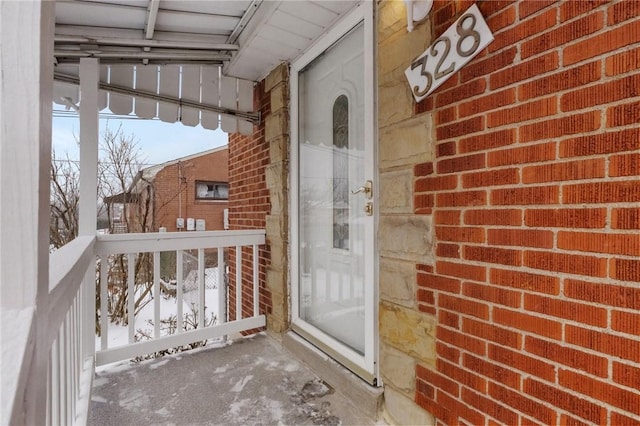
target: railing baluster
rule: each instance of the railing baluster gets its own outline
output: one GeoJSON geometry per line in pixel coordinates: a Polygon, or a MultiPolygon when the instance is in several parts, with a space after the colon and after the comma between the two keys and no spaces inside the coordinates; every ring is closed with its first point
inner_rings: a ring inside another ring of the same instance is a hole
{"type": "Polygon", "coordinates": [[[218,258],[217,261],[217,276],[218,298],[218,309],[217,324],[221,324],[226,322],[226,300],[227,296],[226,291],[225,275],[224,252],[224,248],[218,248],[217,251],[218,258]]]}
{"type": "Polygon", "coordinates": [[[59,393],[60,401],[60,424],[64,425],[68,424],[67,419],[67,405],[66,398],[67,400],[66,389],[66,364],[65,366],[66,353],[65,349],[66,345],[66,340],[64,322],[61,326],[59,337],[60,341],[60,345],[59,349],[60,353],[59,361],[60,369],[60,395],[59,393]]]}
{"type": "Polygon", "coordinates": [[[101,344],[101,350],[107,349],[108,345],[108,326],[109,322],[108,305],[108,256],[100,256],[100,295],[101,299],[100,304],[100,322],[101,344]]]}
{"type": "Polygon", "coordinates": [[[236,287],[235,291],[236,297],[236,320],[242,319],[242,263],[242,246],[236,246],[236,287]]]}
{"type": "Polygon", "coordinates": [[[199,295],[198,318],[198,323],[197,328],[203,328],[205,325],[205,262],[204,249],[198,249],[198,287],[199,295]]]}
{"type": "Polygon", "coordinates": [[[153,252],[153,289],[154,311],[154,338],[160,338],[160,302],[161,298],[160,283],[160,271],[161,267],[160,254],[159,252],[153,252]]]}
{"type": "Polygon", "coordinates": [[[47,386],[46,409],[46,417],[45,424],[48,426],[52,426],[52,419],[53,393],[52,389],[53,383],[53,365],[52,367],[53,350],[54,346],[53,345],[49,353],[47,369],[47,386]]]}
{"type": "Polygon", "coordinates": [[[61,379],[60,376],[60,348],[59,341],[60,335],[58,332],[58,336],[53,342],[51,354],[51,375],[52,379],[51,390],[51,425],[55,426],[60,424],[61,409],[60,386],[61,379]]]}
{"type": "Polygon", "coordinates": [[[64,323],[65,331],[65,357],[64,357],[66,372],[65,370],[66,380],[66,385],[65,389],[67,406],[66,419],[66,424],[71,424],[73,415],[73,377],[71,360],[72,356],[71,345],[71,334],[69,317],[71,313],[68,313],[64,323]]]}
{"type": "Polygon", "coordinates": [[[75,305],[75,299],[72,303],[72,308],[69,313],[68,318],[69,326],[69,340],[70,356],[68,360],[71,385],[69,390],[71,406],[71,411],[69,412],[73,415],[76,411],[76,392],[77,388],[76,383],[77,376],[76,375],[76,344],[75,321],[75,310],[73,309],[75,305]]]}
{"type": "Polygon", "coordinates": [[[127,255],[128,271],[128,322],[129,340],[129,344],[134,343],[135,341],[135,254],[130,253],[127,255]]]}
{"type": "Polygon", "coordinates": [[[253,244],[253,316],[259,316],[259,267],[258,246],[253,244]]]}
{"type": "MultiPolygon", "coordinates": [[[[83,356],[84,336],[82,328],[83,320],[83,313],[82,309],[83,303],[80,303],[84,300],[80,295],[76,300],[76,321],[75,325],[77,338],[76,359],[76,401],[80,401],[81,394],[82,374],[84,370],[84,361],[85,357],[83,356]]],[[[95,351],[95,322],[92,322],[93,335],[93,339],[91,342],[95,351]]],[[[94,302],[92,306],[95,306],[95,296],[94,298],[94,302]]],[[[95,277],[93,283],[95,287],[95,277]]]]}
{"type": "Polygon", "coordinates": [[[177,264],[176,266],[177,270],[176,274],[177,281],[176,285],[177,285],[176,295],[177,301],[177,328],[176,333],[182,333],[183,325],[183,251],[178,249],[177,254],[177,264]]]}

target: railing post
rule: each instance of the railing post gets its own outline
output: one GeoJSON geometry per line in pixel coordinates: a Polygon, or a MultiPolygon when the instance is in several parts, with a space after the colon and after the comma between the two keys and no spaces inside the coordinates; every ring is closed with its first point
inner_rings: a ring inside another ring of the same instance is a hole
{"type": "Polygon", "coordinates": [[[176,334],[181,333],[183,328],[183,250],[178,250],[176,257],[177,262],[176,267],[176,290],[177,312],[177,325],[176,334]]]}
{"type": "Polygon", "coordinates": [[[217,262],[218,266],[217,274],[218,294],[218,314],[217,323],[220,324],[226,322],[226,316],[227,298],[226,285],[225,274],[226,266],[224,260],[224,248],[221,247],[217,249],[218,258],[217,262]]]}
{"type": "Polygon", "coordinates": [[[127,286],[128,308],[128,326],[129,344],[134,343],[135,341],[135,258],[136,258],[135,254],[129,253],[127,256],[127,262],[128,272],[127,276],[128,280],[127,286]]]}
{"type": "Polygon", "coordinates": [[[236,314],[235,319],[238,320],[242,319],[242,246],[236,246],[236,293],[236,314]]]}
{"type": "Polygon", "coordinates": [[[198,318],[198,324],[197,328],[204,328],[205,318],[205,262],[204,249],[198,249],[198,287],[199,295],[198,318]]]}
{"type": "Polygon", "coordinates": [[[154,312],[154,338],[160,338],[160,302],[161,297],[160,282],[161,258],[159,252],[153,252],[153,290],[154,312]]]}
{"type": "Polygon", "coordinates": [[[101,346],[102,351],[108,347],[108,326],[109,322],[108,307],[108,256],[104,255],[100,257],[100,289],[101,299],[100,308],[101,314],[100,318],[101,346]]]}
{"type": "Polygon", "coordinates": [[[259,316],[259,257],[258,246],[254,244],[253,247],[253,312],[253,316],[259,316]]]}

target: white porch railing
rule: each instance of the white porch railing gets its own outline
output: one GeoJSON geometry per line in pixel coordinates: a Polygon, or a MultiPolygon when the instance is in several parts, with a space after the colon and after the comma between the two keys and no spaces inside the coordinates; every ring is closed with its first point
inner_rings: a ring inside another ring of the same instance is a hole
{"type": "Polygon", "coordinates": [[[63,425],[86,424],[94,369],[94,335],[95,329],[93,321],[95,300],[94,256],[95,237],[79,237],[50,255],[50,279],[48,329],[46,347],[50,347],[47,375],[47,412],[46,421],[48,425],[63,425]]]}
{"type": "Polygon", "coordinates": [[[96,352],[96,366],[144,355],[196,342],[223,337],[229,334],[262,327],[266,324],[265,316],[259,314],[258,246],[265,244],[265,230],[251,230],[247,231],[220,231],[173,233],[120,234],[98,236],[95,252],[100,259],[100,327],[101,331],[100,348],[96,352]],[[108,293],[109,256],[120,254],[126,255],[127,327],[127,343],[110,344],[109,333],[109,322],[107,301],[108,293]],[[236,318],[226,318],[227,304],[227,294],[224,275],[227,267],[224,258],[225,251],[230,248],[236,248],[236,270],[228,273],[235,273],[238,282],[242,282],[242,247],[252,247],[253,295],[253,311],[250,317],[242,318],[242,286],[236,286],[234,295],[236,302],[236,318]],[[176,252],[175,312],[171,312],[176,321],[174,334],[161,335],[160,325],[162,320],[160,305],[162,297],[160,270],[160,252],[176,252]],[[185,250],[197,250],[197,318],[193,318],[196,328],[186,331],[183,322],[185,272],[183,268],[183,255],[185,250]],[[217,249],[217,289],[218,306],[206,307],[211,311],[218,311],[217,319],[213,325],[208,324],[205,317],[205,249],[217,249]],[[136,314],[135,297],[131,297],[142,286],[146,286],[150,293],[147,297],[153,305],[153,332],[146,336],[147,340],[136,342],[136,314]],[[152,282],[136,283],[136,255],[142,253],[152,253],[152,282]]]}
{"type": "Polygon", "coordinates": [[[265,316],[259,314],[258,246],[265,244],[265,230],[251,231],[220,231],[177,233],[124,234],[77,238],[51,255],[48,330],[49,339],[45,344],[50,348],[47,378],[47,425],[86,424],[95,366],[159,351],[174,347],[265,326],[265,316]],[[129,343],[116,347],[108,347],[108,315],[100,315],[102,333],[100,350],[95,351],[96,285],[95,256],[101,257],[100,280],[101,312],[107,312],[107,256],[122,253],[128,256],[128,294],[134,294],[134,261],[136,253],[153,253],[153,275],[152,294],[154,306],[154,331],[152,340],[133,342],[135,321],[133,299],[128,300],[129,343]],[[160,320],[160,252],[175,251],[179,259],[184,250],[198,250],[197,282],[199,291],[198,328],[187,331],[182,330],[182,262],[178,261],[176,290],[177,306],[176,319],[178,323],[176,334],[161,336],[158,327],[160,320]],[[236,317],[232,320],[225,317],[227,300],[224,286],[224,249],[236,248],[236,271],[228,271],[235,274],[240,284],[242,275],[242,247],[252,247],[253,293],[252,317],[242,318],[242,284],[236,287],[236,317]],[[204,249],[218,249],[218,280],[219,294],[218,319],[214,325],[204,327],[204,249]]]}

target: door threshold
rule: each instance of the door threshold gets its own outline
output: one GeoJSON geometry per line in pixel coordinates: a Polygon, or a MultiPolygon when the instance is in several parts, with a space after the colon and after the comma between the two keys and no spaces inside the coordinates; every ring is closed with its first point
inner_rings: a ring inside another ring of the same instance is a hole
{"type": "Polygon", "coordinates": [[[359,408],[364,414],[376,420],[382,406],[383,388],[371,386],[359,377],[294,332],[290,331],[282,335],[282,344],[285,348],[310,367],[313,372],[339,392],[355,406],[359,408]]]}

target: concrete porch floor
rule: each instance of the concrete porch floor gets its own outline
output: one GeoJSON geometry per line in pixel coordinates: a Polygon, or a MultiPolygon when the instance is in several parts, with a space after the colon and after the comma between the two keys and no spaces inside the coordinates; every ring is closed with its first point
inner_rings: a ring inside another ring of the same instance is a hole
{"type": "Polygon", "coordinates": [[[340,392],[323,382],[305,365],[282,347],[280,343],[262,333],[252,337],[235,339],[231,345],[219,348],[208,348],[171,355],[135,364],[122,363],[97,370],[94,381],[89,421],[90,425],[310,425],[361,425],[384,424],[368,417],[351,404],[340,392]]]}

